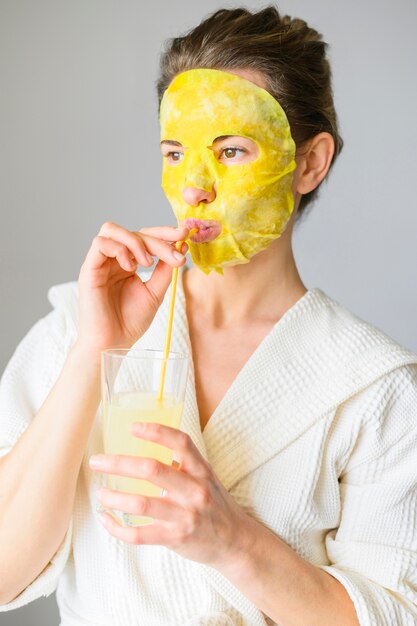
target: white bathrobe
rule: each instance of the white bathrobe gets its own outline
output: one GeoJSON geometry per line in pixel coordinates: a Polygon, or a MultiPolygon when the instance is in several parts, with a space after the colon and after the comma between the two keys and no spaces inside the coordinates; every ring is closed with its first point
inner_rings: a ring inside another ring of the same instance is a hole
{"type": "MultiPolygon", "coordinates": [[[[361,626],[415,626],[417,622],[417,357],[371,325],[353,315],[317,288],[309,290],[275,325],[244,366],[201,433],[192,367],[189,375],[182,425],[239,505],[283,539],[305,559],[338,579],[353,600],[361,626]]],[[[64,542],[44,571],[16,599],[0,610],[14,609],[56,590],[63,626],[263,626],[273,623],[215,569],[184,559],[165,547],[128,545],[112,537],[97,521],[95,492],[104,478],[88,469],[88,456],[103,451],[100,410],[94,423],[79,476],[73,514],[64,542]]],[[[34,326],[18,347],[7,368],[0,386],[0,455],[8,452],[30,422],[59,374],[76,333],[78,309],[76,282],[53,287],[48,295],[55,309],[34,326]]],[[[192,353],[185,310],[185,299],[180,279],[171,350],[192,353]]],[[[153,323],[135,347],[164,348],[169,292],[153,323]]]]}

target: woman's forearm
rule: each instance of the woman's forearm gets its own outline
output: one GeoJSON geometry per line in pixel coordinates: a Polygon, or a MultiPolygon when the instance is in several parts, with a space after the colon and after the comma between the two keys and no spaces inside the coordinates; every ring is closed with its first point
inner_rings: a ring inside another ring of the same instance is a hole
{"type": "Polygon", "coordinates": [[[71,351],[58,379],[41,408],[9,454],[4,457],[0,466],[0,603],[4,604],[12,600],[44,569],[63,540],[71,517],[78,475],[88,438],[100,398],[100,371],[99,354],[92,355],[75,346],[71,351]]]}
{"type": "Polygon", "coordinates": [[[242,561],[225,565],[220,572],[227,578],[268,617],[281,626],[335,626],[360,626],[353,603],[343,585],[331,575],[307,562],[283,541],[258,522],[251,520],[250,539],[242,561]]]}

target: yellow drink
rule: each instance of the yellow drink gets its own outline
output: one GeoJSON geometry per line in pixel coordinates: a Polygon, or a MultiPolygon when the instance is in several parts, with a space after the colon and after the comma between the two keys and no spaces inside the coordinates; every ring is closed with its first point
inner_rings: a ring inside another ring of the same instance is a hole
{"type": "MultiPolygon", "coordinates": [[[[133,391],[114,394],[110,404],[105,404],[103,408],[103,436],[104,450],[106,454],[119,454],[140,457],[150,457],[170,465],[173,459],[173,451],[158,444],[138,438],[130,432],[131,425],[135,422],[149,422],[158,423],[177,428],[179,427],[184,403],[178,401],[176,397],[171,394],[164,394],[162,402],[158,400],[157,393],[133,391]]],[[[145,480],[117,475],[108,475],[108,488],[120,491],[154,497],[161,495],[161,488],[145,480]]],[[[124,514],[123,519],[129,524],[151,523],[151,518],[146,518],[124,514]]]]}

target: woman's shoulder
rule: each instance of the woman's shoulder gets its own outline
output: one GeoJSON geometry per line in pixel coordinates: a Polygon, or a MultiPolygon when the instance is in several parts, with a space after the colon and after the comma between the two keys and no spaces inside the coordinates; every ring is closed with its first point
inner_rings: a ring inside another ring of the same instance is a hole
{"type": "Polygon", "coordinates": [[[351,398],[364,391],[375,383],[396,370],[417,365],[417,354],[405,347],[371,323],[364,320],[317,287],[308,291],[287,319],[285,330],[278,339],[277,345],[280,349],[277,353],[282,353],[283,335],[290,360],[288,366],[299,381],[298,387],[303,389],[299,402],[305,407],[315,407],[316,414],[335,408],[351,398]]]}
{"type": "Polygon", "coordinates": [[[339,432],[340,449],[346,452],[346,460],[339,459],[340,465],[347,470],[384,455],[393,446],[409,434],[413,441],[417,441],[416,415],[417,407],[417,353],[404,346],[374,324],[364,319],[319,288],[314,288],[311,292],[311,316],[318,326],[322,325],[322,336],[316,352],[324,364],[320,381],[320,399],[325,395],[338,400],[333,403],[337,419],[333,428],[335,436],[339,432]]]}
{"type": "Polygon", "coordinates": [[[74,281],[54,285],[49,288],[47,295],[49,301],[53,308],[53,313],[50,317],[51,323],[54,327],[54,332],[62,336],[74,333],[78,327],[79,313],[79,296],[78,283],[74,281]]]}
{"type": "Polygon", "coordinates": [[[76,331],[78,320],[78,286],[76,281],[51,286],[48,291],[47,297],[53,309],[33,323],[29,329],[16,346],[14,352],[5,371],[9,370],[12,363],[17,363],[19,368],[19,363],[37,360],[41,363],[46,362],[46,354],[59,353],[65,353],[76,331]]]}
{"type": "Polygon", "coordinates": [[[320,288],[316,287],[309,291],[311,303],[311,308],[317,311],[316,319],[320,318],[328,336],[343,338],[345,347],[357,350],[376,350],[385,354],[400,355],[412,362],[417,362],[417,353],[403,345],[375,324],[361,317],[348,307],[337,300],[320,288]]]}
{"type": "Polygon", "coordinates": [[[17,345],[2,374],[0,384],[0,457],[9,451],[39,408],[50,390],[61,370],[74,336],[76,311],[78,299],[77,290],[77,282],[53,286],[47,294],[53,309],[33,325],[17,345]]]}

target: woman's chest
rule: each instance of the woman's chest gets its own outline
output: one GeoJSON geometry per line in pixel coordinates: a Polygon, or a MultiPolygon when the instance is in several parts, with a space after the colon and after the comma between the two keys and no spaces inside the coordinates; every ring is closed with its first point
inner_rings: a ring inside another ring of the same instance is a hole
{"type": "Polygon", "coordinates": [[[270,329],[270,325],[257,327],[221,330],[217,329],[206,330],[194,328],[190,330],[190,335],[193,357],[196,396],[200,419],[201,430],[203,430],[211,417],[244,366],[250,366],[250,359],[264,337],[270,329]]]}

